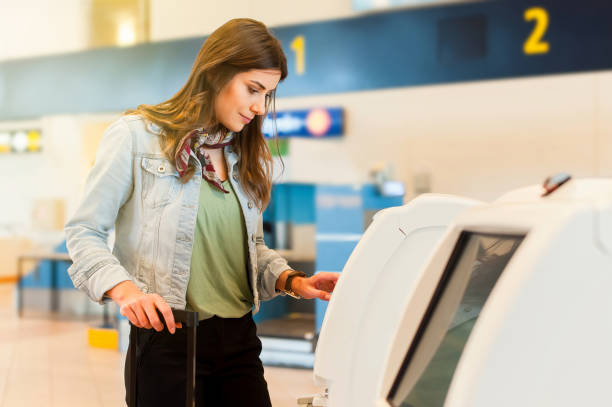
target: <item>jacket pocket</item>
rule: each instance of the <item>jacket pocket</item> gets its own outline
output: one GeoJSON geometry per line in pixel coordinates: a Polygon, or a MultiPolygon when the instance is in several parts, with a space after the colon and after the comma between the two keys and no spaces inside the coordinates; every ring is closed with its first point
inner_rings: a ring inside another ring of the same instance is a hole
{"type": "Polygon", "coordinates": [[[155,208],[167,205],[176,199],[182,186],[179,180],[179,175],[174,166],[166,158],[155,158],[143,157],[141,163],[143,171],[143,192],[142,196],[143,202],[146,206],[155,208]]]}

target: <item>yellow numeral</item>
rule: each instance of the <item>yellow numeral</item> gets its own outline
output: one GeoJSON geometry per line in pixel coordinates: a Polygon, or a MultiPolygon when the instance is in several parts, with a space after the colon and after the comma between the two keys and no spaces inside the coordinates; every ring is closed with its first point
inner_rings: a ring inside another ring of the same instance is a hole
{"type": "Polygon", "coordinates": [[[536,22],[535,26],[531,34],[523,46],[524,53],[528,55],[548,53],[550,47],[548,42],[542,41],[542,39],[546,32],[549,22],[549,17],[547,12],[545,9],[538,7],[534,7],[526,10],[524,16],[525,21],[530,21],[535,20],[536,22]]]}
{"type": "Polygon", "coordinates": [[[304,36],[300,35],[295,38],[291,43],[290,48],[295,52],[296,60],[296,70],[298,75],[303,75],[305,72],[305,40],[304,36]]]}

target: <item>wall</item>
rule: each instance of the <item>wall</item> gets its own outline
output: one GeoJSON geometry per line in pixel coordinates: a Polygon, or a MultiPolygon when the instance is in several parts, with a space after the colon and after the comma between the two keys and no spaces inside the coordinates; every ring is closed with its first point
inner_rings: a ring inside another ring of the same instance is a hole
{"type": "Polygon", "coordinates": [[[297,181],[306,181],[310,178],[340,182],[362,181],[368,178],[368,170],[381,161],[388,161],[395,167],[397,177],[407,184],[407,199],[413,197],[414,177],[424,173],[430,174],[432,191],[489,200],[512,188],[542,182],[547,175],[564,170],[576,176],[612,176],[612,165],[608,158],[612,151],[612,72],[489,81],[308,97],[279,99],[276,104],[279,109],[318,106],[344,106],[347,112],[347,133],[342,141],[295,139],[290,144],[291,157],[285,177],[297,181]]]}
{"type": "Polygon", "coordinates": [[[172,2],[165,0],[150,0],[150,37],[152,41],[157,41],[207,35],[231,18],[244,17],[252,18],[262,21],[272,28],[276,26],[346,17],[357,15],[352,10],[351,0],[321,0],[297,1],[275,0],[233,0],[229,1],[201,0],[181,0],[177,2],[172,2]]]}
{"type": "MultiPolygon", "coordinates": [[[[301,1],[265,0],[233,0],[225,2],[210,0],[149,0],[150,20],[150,41],[157,41],[206,35],[231,18],[248,17],[261,20],[271,27],[296,23],[354,16],[350,0],[323,0],[301,1]]],[[[0,60],[20,58],[85,50],[90,47],[90,32],[92,0],[0,0],[0,38],[14,40],[4,41],[0,51],[0,60]]]]}
{"type": "Polygon", "coordinates": [[[103,130],[115,116],[111,115],[84,115],[80,116],[47,116],[35,121],[5,122],[0,123],[0,130],[6,130],[33,127],[42,129],[42,149],[41,153],[3,154],[0,158],[0,190],[5,191],[0,208],[0,235],[26,235],[38,241],[52,240],[48,244],[57,244],[57,233],[45,237],[32,222],[32,212],[35,201],[43,199],[62,199],[66,202],[65,213],[68,217],[74,211],[83,186],[85,177],[94,160],[95,148],[103,130]]]}
{"type": "Polygon", "coordinates": [[[595,151],[596,159],[595,165],[598,170],[597,175],[605,176],[609,177],[612,176],[612,83],[612,72],[597,74],[594,85],[594,99],[597,101],[598,105],[594,113],[596,141],[593,147],[595,151]]]}
{"type": "Polygon", "coordinates": [[[42,55],[78,51],[86,49],[89,40],[88,33],[87,18],[89,11],[89,2],[82,0],[57,0],[53,1],[39,0],[0,0],[0,36],[3,40],[0,49],[0,60],[19,58],[42,55]]]}

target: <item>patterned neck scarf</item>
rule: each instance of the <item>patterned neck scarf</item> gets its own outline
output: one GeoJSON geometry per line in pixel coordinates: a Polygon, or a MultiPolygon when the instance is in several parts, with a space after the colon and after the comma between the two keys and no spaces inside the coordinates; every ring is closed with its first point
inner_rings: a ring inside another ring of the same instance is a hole
{"type": "Polygon", "coordinates": [[[223,135],[221,132],[214,134],[208,134],[204,129],[200,128],[188,133],[180,142],[181,147],[177,152],[175,156],[176,167],[181,177],[186,172],[191,151],[193,151],[200,161],[202,169],[202,177],[210,184],[226,194],[230,192],[223,187],[223,183],[216,173],[208,153],[205,149],[218,149],[226,146],[232,144],[234,133],[230,132],[222,139],[223,135]]]}

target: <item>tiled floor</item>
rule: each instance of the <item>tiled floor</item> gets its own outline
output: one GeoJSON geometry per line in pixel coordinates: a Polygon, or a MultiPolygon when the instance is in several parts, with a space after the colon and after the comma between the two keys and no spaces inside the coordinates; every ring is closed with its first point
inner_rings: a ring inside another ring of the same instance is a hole
{"type": "MultiPolygon", "coordinates": [[[[118,351],[90,348],[87,343],[87,324],[83,322],[30,317],[20,319],[16,316],[13,306],[14,284],[0,284],[0,320],[2,324],[0,331],[0,407],[56,406],[67,407],[111,407],[124,406],[123,357],[118,351]]],[[[297,406],[296,400],[299,395],[311,394],[319,391],[312,383],[312,371],[265,367],[265,373],[274,407],[297,406]]]]}

